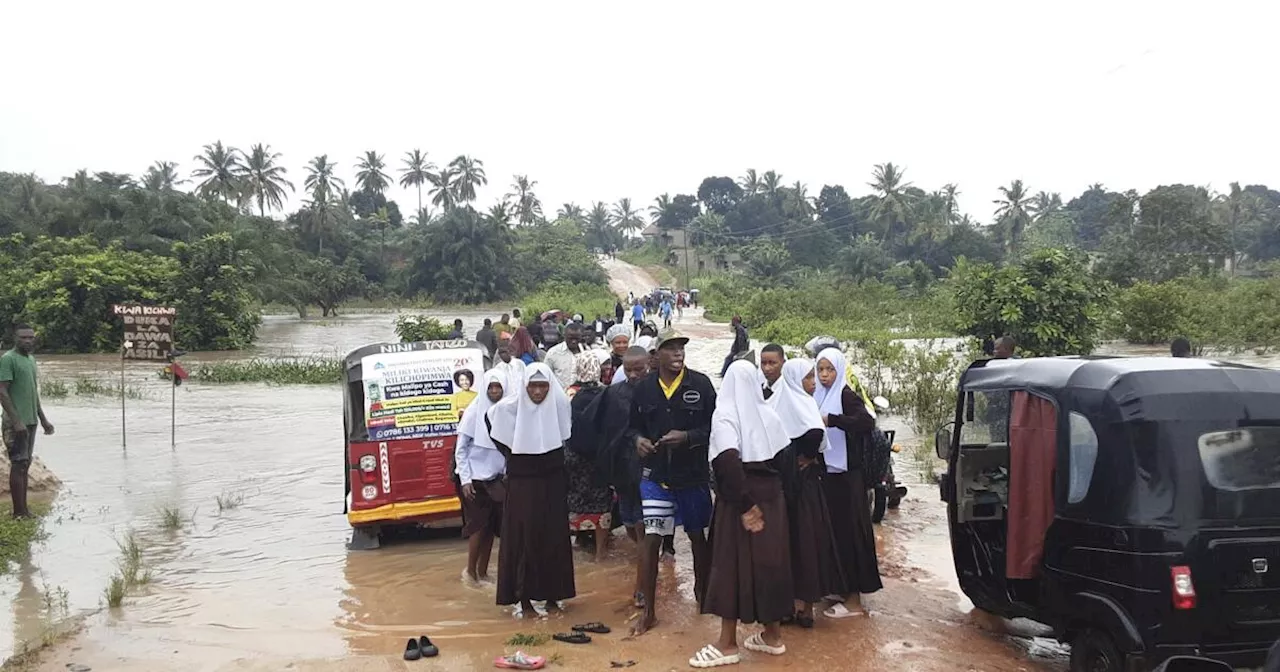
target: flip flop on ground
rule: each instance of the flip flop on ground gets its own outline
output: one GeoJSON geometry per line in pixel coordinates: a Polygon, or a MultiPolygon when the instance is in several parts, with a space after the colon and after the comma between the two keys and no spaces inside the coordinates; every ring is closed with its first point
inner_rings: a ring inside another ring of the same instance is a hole
{"type": "Polygon", "coordinates": [[[590,636],[582,632],[575,631],[571,633],[558,633],[553,635],[553,639],[557,641],[574,644],[586,644],[592,641],[590,636]]]}
{"type": "Polygon", "coordinates": [[[738,664],[741,659],[739,654],[726,655],[721,652],[713,645],[706,645],[700,650],[689,660],[689,664],[693,667],[698,668],[710,668],[738,664]]]}
{"type": "Polygon", "coordinates": [[[592,622],[584,624],[572,626],[572,630],[580,632],[585,632],[597,634],[607,634],[611,632],[610,628],[602,623],[598,622],[592,622]]]}
{"type": "Polygon", "coordinates": [[[756,633],[745,640],[743,646],[751,651],[764,653],[775,656],[779,656],[786,653],[786,646],[781,644],[775,647],[769,645],[765,642],[761,633],[756,633]]]}
{"type": "Polygon", "coordinates": [[[538,656],[529,656],[522,651],[518,651],[513,654],[496,658],[494,662],[494,666],[501,669],[532,670],[542,669],[545,665],[545,658],[538,656]]]}

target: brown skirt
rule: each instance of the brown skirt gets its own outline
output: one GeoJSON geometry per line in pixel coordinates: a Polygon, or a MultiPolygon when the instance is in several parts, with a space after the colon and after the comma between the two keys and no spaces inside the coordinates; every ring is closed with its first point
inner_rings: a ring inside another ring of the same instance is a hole
{"type": "Polygon", "coordinates": [[[843,473],[827,473],[823,479],[823,488],[827,501],[836,549],[846,584],[846,593],[873,593],[883,588],[879,573],[874,532],[868,503],[867,492],[860,470],[853,470],[843,473]]]}
{"type": "Polygon", "coordinates": [[[489,481],[473,481],[474,498],[470,500],[461,495],[464,524],[462,534],[465,539],[477,533],[489,533],[499,537],[503,512],[503,501],[505,497],[505,487],[500,476],[489,481]]]}
{"type": "Polygon", "coordinates": [[[792,572],[795,598],[808,603],[820,602],[827,595],[843,595],[847,588],[836,552],[832,525],[823,488],[824,475],[820,461],[797,472],[797,492],[790,510],[791,552],[792,572]]]}
{"type": "Polygon", "coordinates": [[[711,529],[711,564],[705,597],[700,612],[748,623],[774,623],[793,613],[788,521],[780,477],[775,474],[761,474],[748,471],[744,486],[763,514],[765,529],[753,535],[742,527],[740,508],[718,496],[715,506],[711,529]]]}
{"type": "Polygon", "coordinates": [[[563,449],[559,449],[542,455],[510,455],[507,464],[507,489],[501,524],[502,534],[498,563],[497,605],[515,604],[526,599],[532,601],[568,599],[575,596],[574,570],[567,522],[568,514],[566,501],[567,485],[563,449]]]}

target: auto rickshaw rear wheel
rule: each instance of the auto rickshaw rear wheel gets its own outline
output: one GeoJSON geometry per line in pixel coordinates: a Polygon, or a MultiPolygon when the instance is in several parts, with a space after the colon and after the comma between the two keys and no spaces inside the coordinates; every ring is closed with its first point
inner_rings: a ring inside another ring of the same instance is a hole
{"type": "Polygon", "coordinates": [[[1109,636],[1099,630],[1087,629],[1079,632],[1071,641],[1070,672],[1122,672],[1124,659],[1109,636]]]}

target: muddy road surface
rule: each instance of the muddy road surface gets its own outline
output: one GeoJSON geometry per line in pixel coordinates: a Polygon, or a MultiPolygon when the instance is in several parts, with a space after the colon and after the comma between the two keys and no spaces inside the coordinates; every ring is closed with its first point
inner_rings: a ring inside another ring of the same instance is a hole
{"type": "MultiPolygon", "coordinates": [[[[11,618],[0,620],[0,649],[5,657],[54,631],[54,624],[79,619],[83,630],[50,646],[30,669],[65,671],[72,663],[100,671],[217,670],[489,670],[494,657],[516,649],[506,643],[513,635],[562,632],[577,622],[602,621],[615,630],[585,646],[551,643],[527,647],[528,652],[553,658],[549,669],[602,670],[632,660],[638,670],[686,670],[688,657],[715,637],[716,619],[695,614],[687,541],[677,536],[677,561],[661,568],[658,627],[641,638],[626,640],[635,560],[633,544],[619,535],[603,563],[575,551],[578,596],[561,616],[519,621],[493,603],[493,588],[469,588],[460,579],[467,550],[455,531],[406,534],[371,552],[347,552],[349,529],[343,513],[342,396],[339,386],[185,385],[177,389],[177,447],[169,446],[169,385],[156,378],[157,365],[130,365],[125,378],[147,398],[127,401],[128,448],[121,449],[119,399],[72,397],[47,404],[59,432],[38,442],[37,451],[63,483],[41,543],[0,582],[0,594],[11,606],[11,618]],[[151,578],[115,608],[104,607],[104,591],[120,563],[118,541],[133,533],[151,578]],[[428,634],[443,651],[435,661],[407,663],[400,659],[406,638],[428,634]]],[[[877,529],[886,589],[865,599],[872,615],[839,621],[820,618],[815,630],[787,629],[788,654],[776,660],[748,653],[743,664],[756,669],[1065,670],[1064,650],[1034,631],[978,618],[955,588],[943,515],[934,487],[911,483],[907,501],[877,529]]],[[[305,321],[277,316],[265,320],[257,353],[338,356],[368,342],[394,339],[392,314],[305,321]]],[[[691,337],[689,365],[715,374],[730,343],[729,329],[704,322],[696,311],[688,311],[676,327],[691,337]]],[[[45,377],[119,379],[118,361],[110,357],[43,357],[45,377]]],[[[616,290],[649,291],[655,284],[641,269],[605,260],[616,290]]],[[[472,332],[489,313],[440,313],[440,318],[462,317],[472,332]]]]}

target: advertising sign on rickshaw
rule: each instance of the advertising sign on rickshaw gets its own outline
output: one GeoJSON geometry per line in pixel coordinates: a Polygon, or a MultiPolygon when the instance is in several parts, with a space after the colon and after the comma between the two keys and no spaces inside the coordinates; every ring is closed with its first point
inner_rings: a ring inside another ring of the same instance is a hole
{"type": "Polygon", "coordinates": [[[382,441],[427,438],[455,434],[462,413],[477,396],[474,385],[479,378],[484,366],[480,352],[473,350],[417,350],[404,352],[382,353],[365,356],[362,361],[365,390],[365,419],[371,441],[382,441]]]}

